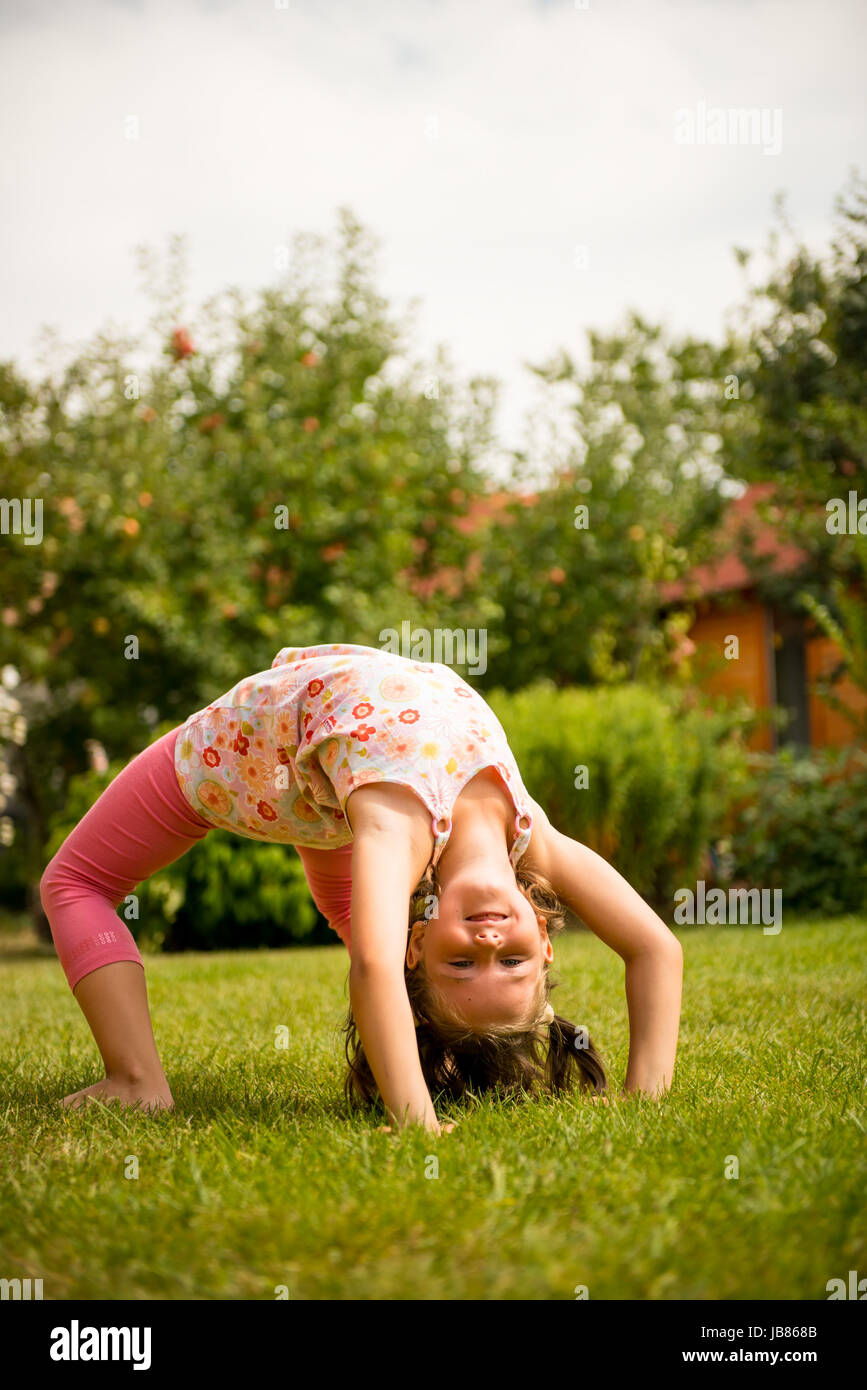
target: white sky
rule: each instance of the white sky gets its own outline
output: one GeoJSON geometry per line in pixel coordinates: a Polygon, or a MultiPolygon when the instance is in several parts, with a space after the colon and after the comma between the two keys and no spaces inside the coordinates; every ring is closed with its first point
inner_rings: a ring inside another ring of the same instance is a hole
{"type": "Polygon", "coordinates": [[[621,0],[465,0],[290,0],[285,9],[268,0],[0,0],[0,354],[32,370],[40,327],[51,324],[71,344],[112,323],[131,331],[143,330],[148,313],[132,248],[144,241],[163,258],[172,232],[187,236],[192,306],[231,284],[253,289],[275,282],[274,249],[300,230],[334,235],[337,207],[345,203],[381,241],[378,284],[398,313],[419,296],[412,355],[446,344],[458,375],[493,374],[503,382],[499,427],[505,445],[520,443],[525,415],[539,395],[525,364],[564,348],[583,359],[587,327],[612,328],[630,306],[673,328],[717,336],[742,286],[731,245],[762,249],[771,226],[773,196],[782,189],[797,230],[815,247],[830,236],[833,202],[854,164],[867,173],[864,67],[867,7],[863,0],[621,0]],[[684,145],[675,142],[675,111],[699,104],[781,110],[782,150],[769,156],[757,145],[684,145]],[[138,141],[123,137],[129,114],[141,122],[138,141]],[[576,266],[577,246],[587,247],[587,268],[576,266]]]}

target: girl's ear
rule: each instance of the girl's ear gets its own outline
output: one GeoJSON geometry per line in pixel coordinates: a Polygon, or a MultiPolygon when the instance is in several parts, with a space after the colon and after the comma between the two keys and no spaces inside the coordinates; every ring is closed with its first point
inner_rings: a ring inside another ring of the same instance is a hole
{"type": "Polygon", "coordinates": [[[554,957],[553,945],[547,933],[547,923],[545,917],[537,913],[537,920],[540,930],[545,930],[545,941],[543,954],[546,960],[549,964],[553,961],[554,957]]]}
{"type": "Polygon", "coordinates": [[[421,959],[423,948],[424,931],[426,924],[425,919],[418,919],[411,925],[406,955],[406,963],[410,969],[414,969],[421,959]]]}

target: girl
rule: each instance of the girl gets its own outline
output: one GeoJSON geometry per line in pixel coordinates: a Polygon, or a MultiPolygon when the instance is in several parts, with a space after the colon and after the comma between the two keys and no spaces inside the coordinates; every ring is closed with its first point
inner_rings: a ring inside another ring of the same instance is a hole
{"type": "Polygon", "coordinates": [[[139,754],[108,787],[50,861],[41,880],[41,895],[61,965],[93,1033],[105,1066],[104,1080],[64,1098],[73,1107],[94,1097],[152,1109],[174,1105],[152,1034],[141,954],[115,909],[137,884],[176,859],[214,827],[297,847],[314,900],[350,952],[346,1097],[352,1105],[381,1099],[394,1125],[419,1124],[440,1133],[431,1093],[458,1098],[470,1090],[558,1093],[577,1085],[601,1094],[608,1087],[603,1066],[584,1029],[556,1014],[550,1002],[551,937],[562,928],[564,903],[624,959],[631,1042],[624,1090],[659,1095],[670,1086],[677,1046],[683,954],[675,936],[616,871],[590,849],[558,832],[528,795],[501,725],[480,695],[444,664],[424,664],[366,646],[334,644],[280,650],[269,669],[250,676],[139,754]]]}

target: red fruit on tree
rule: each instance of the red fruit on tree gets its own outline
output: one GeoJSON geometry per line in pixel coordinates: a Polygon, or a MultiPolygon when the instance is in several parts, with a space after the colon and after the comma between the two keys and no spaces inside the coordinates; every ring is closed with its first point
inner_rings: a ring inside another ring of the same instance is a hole
{"type": "Polygon", "coordinates": [[[225,417],[219,412],[215,412],[200,420],[199,425],[200,432],[209,432],[225,423],[225,417]]]}
{"type": "Polygon", "coordinates": [[[190,339],[187,329],[182,327],[174,329],[171,340],[171,351],[176,361],[181,360],[195,353],[195,349],[190,339]]]}

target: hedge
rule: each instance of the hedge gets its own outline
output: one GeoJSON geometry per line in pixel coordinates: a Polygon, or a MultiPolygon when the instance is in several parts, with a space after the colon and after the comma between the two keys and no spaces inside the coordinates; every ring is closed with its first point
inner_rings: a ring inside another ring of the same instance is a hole
{"type": "Polygon", "coordinates": [[[744,773],[744,752],[738,736],[740,717],[701,707],[683,708],[679,694],[635,684],[609,687],[559,689],[542,681],[515,694],[496,693],[487,698],[504,727],[527,789],[558,830],[588,845],[616,867],[639,893],[661,908],[670,903],[676,889],[695,880],[712,842],[724,830],[732,797],[740,790],[744,773]]]}

